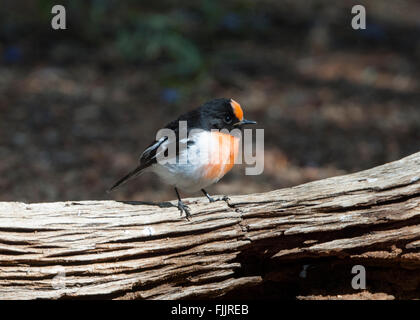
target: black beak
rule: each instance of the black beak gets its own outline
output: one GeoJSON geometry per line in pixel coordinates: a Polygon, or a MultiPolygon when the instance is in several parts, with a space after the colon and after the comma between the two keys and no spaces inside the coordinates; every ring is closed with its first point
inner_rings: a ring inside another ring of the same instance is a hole
{"type": "Polygon", "coordinates": [[[234,126],[240,126],[250,124],[257,124],[257,122],[255,121],[243,119],[243,120],[234,124],[234,126]]]}

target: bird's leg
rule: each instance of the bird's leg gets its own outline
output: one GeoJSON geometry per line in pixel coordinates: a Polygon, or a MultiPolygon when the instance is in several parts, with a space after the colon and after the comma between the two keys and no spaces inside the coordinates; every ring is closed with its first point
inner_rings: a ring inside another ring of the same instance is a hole
{"type": "Polygon", "coordinates": [[[204,189],[201,189],[201,190],[203,193],[208,199],[210,203],[223,200],[223,201],[227,202],[229,202],[227,201],[231,199],[227,196],[224,196],[220,198],[217,198],[215,199],[208,194],[204,189]]]}
{"type": "Polygon", "coordinates": [[[215,199],[208,194],[204,189],[201,189],[201,190],[203,193],[208,199],[210,203],[214,202],[217,200],[215,199]]]}
{"type": "Polygon", "coordinates": [[[180,210],[180,214],[182,217],[182,213],[185,212],[187,221],[188,220],[190,220],[189,218],[191,215],[190,211],[188,206],[183,203],[180,196],[178,191],[177,188],[174,188],[178,198],[178,209],[180,210]]]}

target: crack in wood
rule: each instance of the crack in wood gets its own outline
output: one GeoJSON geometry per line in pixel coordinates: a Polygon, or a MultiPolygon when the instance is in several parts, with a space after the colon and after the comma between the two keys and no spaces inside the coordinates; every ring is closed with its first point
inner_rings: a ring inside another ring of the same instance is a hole
{"type": "Polygon", "coordinates": [[[370,288],[374,294],[380,290],[398,297],[413,296],[413,292],[420,291],[420,180],[414,178],[420,176],[420,152],[403,159],[361,172],[261,194],[232,197],[228,203],[207,203],[201,199],[187,199],[195,212],[190,223],[180,216],[172,203],[155,204],[144,202],[89,201],[29,204],[0,202],[0,299],[27,299],[46,298],[169,299],[223,297],[238,297],[247,292],[259,297],[269,297],[272,292],[276,295],[291,298],[323,294],[322,286],[327,284],[332,293],[349,294],[348,284],[335,289],[329,279],[344,275],[352,264],[360,263],[373,268],[381,274],[370,288]],[[65,270],[64,287],[58,290],[51,284],[58,270],[65,270]],[[387,275],[380,270],[387,270],[407,284],[382,281],[387,275]],[[310,265],[305,269],[309,277],[299,277],[304,265],[310,265]],[[381,287],[380,281],[386,282],[388,287],[381,287]]]}

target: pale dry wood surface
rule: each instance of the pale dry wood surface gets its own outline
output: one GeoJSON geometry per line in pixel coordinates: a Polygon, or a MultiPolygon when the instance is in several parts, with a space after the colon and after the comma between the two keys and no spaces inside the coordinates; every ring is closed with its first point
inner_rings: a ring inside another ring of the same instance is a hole
{"type": "Polygon", "coordinates": [[[368,270],[368,291],[366,297],[420,297],[420,152],[403,159],[368,170],[348,175],[330,178],[272,192],[231,197],[229,205],[224,202],[209,203],[205,198],[187,199],[193,214],[191,222],[180,217],[175,202],[159,203],[100,201],[37,203],[0,202],[0,299],[74,298],[163,299],[232,297],[262,298],[266,297],[307,298],[330,295],[336,296],[356,294],[350,285],[351,275],[342,282],[338,276],[333,280],[335,272],[344,274],[355,264],[363,264],[368,270]]]}

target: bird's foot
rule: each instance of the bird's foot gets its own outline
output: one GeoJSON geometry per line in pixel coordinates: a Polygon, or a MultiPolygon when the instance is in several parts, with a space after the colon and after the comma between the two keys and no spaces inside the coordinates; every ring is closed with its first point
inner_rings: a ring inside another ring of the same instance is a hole
{"type": "Polygon", "coordinates": [[[210,196],[208,198],[210,203],[218,201],[225,201],[227,204],[230,199],[228,196],[224,195],[224,196],[216,198],[214,198],[210,196]]]}
{"type": "Polygon", "coordinates": [[[190,208],[181,201],[179,199],[178,204],[178,208],[180,211],[180,216],[182,216],[183,212],[185,212],[186,218],[189,222],[191,215],[190,208]]]}

